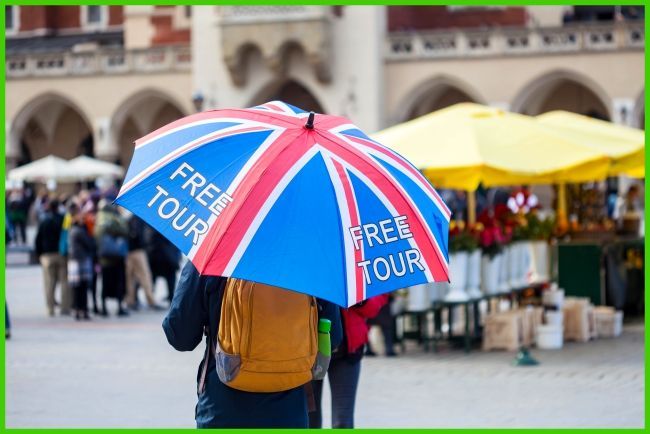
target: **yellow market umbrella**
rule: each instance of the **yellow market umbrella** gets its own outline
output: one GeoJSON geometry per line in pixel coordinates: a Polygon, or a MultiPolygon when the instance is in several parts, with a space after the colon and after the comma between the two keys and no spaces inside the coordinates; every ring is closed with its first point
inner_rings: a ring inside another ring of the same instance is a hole
{"type": "Polygon", "coordinates": [[[645,169],[645,141],[644,130],[618,125],[612,123],[565,111],[553,111],[535,117],[543,124],[553,128],[555,132],[572,141],[580,143],[606,155],[612,159],[609,172],[610,175],[616,175],[623,174],[634,177],[644,177],[645,169]]]}
{"type": "Polygon", "coordinates": [[[605,178],[608,170],[609,159],[601,153],[554,133],[552,129],[530,117],[472,103],[461,103],[387,129],[375,134],[373,138],[400,153],[422,171],[438,187],[474,191],[481,182],[487,187],[493,186],[544,183],[592,181],[605,178]]]}

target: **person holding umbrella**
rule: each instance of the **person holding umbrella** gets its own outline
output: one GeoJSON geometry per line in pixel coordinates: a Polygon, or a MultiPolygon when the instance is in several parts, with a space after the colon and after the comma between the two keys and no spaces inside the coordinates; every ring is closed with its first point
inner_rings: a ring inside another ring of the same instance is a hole
{"type": "MultiPolygon", "coordinates": [[[[198,428],[308,428],[308,390],[304,386],[308,381],[286,390],[270,392],[250,392],[224,384],[218,371],[218,361],[221,357],[215,350],[215,338],[220,332],[220,323],[227,320],[223,307],[229,297],[226,288],[229,280],[223,277],[201,276],[192,263],[188,262],[182,270],[178,285],[169,311],[163,322],[163,329],[170,344],[178,351],[192,351],[202,340],[204,332],[207,336],[204,358],[199,367],[198,378],[198,400],[195,415],[198,428]]],[[[340,319],[336,305],[323,301],[319,301],[319,319],[328,319],[332,324],[331,338],[333,347],[341,342],[341,330],[340,319]]],[[[285,330],[275,329],[278,334],[289,333],[284,336],[277,336],[279,341],[292,335],[285,330]]],[[[273,322],[273,318],[265,318],[266,327],[273,322]]],[[[300,342],[291,341],[290,345],[299,346],[300,342]]],[[[308,298],[299,293],[292,296],[308,298]]],[[[266,368],[272,365],[267,360],[266,368]]],[[[225,345],[221,339],[218,345],[225,345]]],[[[285,371],[281,376],[289,376],[285,371]]],[[[288,291],[280,290],[288,295],[288,291]]]]}
{"type": "MultiPolygon", "coordinates": [[[[168,340],[177,350],[190,351],[201,341],[203,328],[208,336],[207,362],[199,375],[199,400],[196,416],[198,426],[307,426],[306,395],[302,386],[326,371],[317,356],[317,342],[326,342],[327,325],[319,325],[316,298],[347,308],[380,297],[345,312],[344,321],[355,330],[346,334],[348,353],[354,353],[365,343],[365,317],[375,315],[386,292],[422,283],[448,280],[448,231],[450,211],[428,181],[408,161],[370,138],[345,118],[307,112],[278,100],[247,109],[214,110],[191,115],[165,126],[136,141],[134,155],[116,202],[140,217],[176,246],[188,259],[163,327],[168,340]],[[206,291],[217,292],[211,298],[206,291]]],[[[358,364],[345,381],[356,387],[358,364]]]]}

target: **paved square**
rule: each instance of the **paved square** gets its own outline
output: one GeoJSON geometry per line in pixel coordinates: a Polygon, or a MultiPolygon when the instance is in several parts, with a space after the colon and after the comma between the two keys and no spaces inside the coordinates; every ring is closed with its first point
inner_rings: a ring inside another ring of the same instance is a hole
{"type": "MultiPolygon", "coordinates": [[[[599,340],[583,344],[569,344],[561,351],[533,351],[541,366],[530,368],[511,367],[513,353],[501,352],[463,354],[455,349],[433,354],[413,348],[398,358],[367,358],[363,361],[356,415],[357,427],[642,427],[644,423],[644,332],[642,324],[627,325],[621,338],[609,340],[599,340]]],[[[160,325],[164,314],[151,312],[134,313],[128,319],[98,318],[86,323],[77,323],[69,317],[46,318],[40,268],[10,266],[6,273],[7,298],[13,325],[13,338],[7,342],[6,377],[7,427],[193,427],[196,368],[202,356],[202,347],[190,353],[178,353],[167,344],[160,325]]],[[[329,421],[329,397],[325,393],[324,420],[329,421]]],[[[156,295],[163,299],[165,288],[160,285],[156,295]]]]}

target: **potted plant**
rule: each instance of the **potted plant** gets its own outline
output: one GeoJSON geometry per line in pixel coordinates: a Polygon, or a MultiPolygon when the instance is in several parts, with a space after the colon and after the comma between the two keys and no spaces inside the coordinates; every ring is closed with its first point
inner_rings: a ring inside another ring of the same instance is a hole
{"type": "Polygon", "coordinates": [[[479,298],[482,296],[481,289],[481,267],[482,263],[481,258],[482,254],[479,243],[480,235],[484,229],[483,225],[480,223],[476,223],[476,224],[469,226],[467,230],[467,240],[465,244],[468,254],[467,285],[467,294],[472,299],[479,298]]]}
{"type": "Polygon", "coordinates": [[[494,207],[494,215],[495,223],[500,229],[500,240],[502,248],[502,254],[500,262],[500,267],[498,288],[497,292],[506,292],[511,288],[510,269],[510,264],[516,259],[511,244],[514,224],[509,220],[510,212],[507,206],[501,204],[494,207]]]}
{"type": "Polygon", "coordinates": [[[451,301],[458,302],[467,301],[469,297],[466,291],[467,283],[469,250],[474,241],[472,236],[467,232],[464,221],[450,221],[449,238],[449,265],[450,291],[445,297],[445,301],[451,301]]]}
{"type": "Polygon", "coordinates": [[[528,232],[530,240],[530,251],[531,260],[528,274],[530,283],[540,283],[550,281],[550,256],[549,241],[554,231],[556,223],[554,218],[550,217],[542,219],[537,211],[532,211],[528,217],[528,232]]]}
{"type": "Polygon", "coordinates": [[[510,286],[514,288],[526,285],[528,281],[528,271],[530,267],[530,263],[528,221],[525,214],[521,211],[508,215],[508,223],[511,228],[512,235],[510,247],[509,266],[509,280],[510,286]]]}
{"type": "Polygon", "coordinates": [[[484,294],[493,294],[498,292],[500,284],[501,267],[503,260],[505,237],[501,226],[491,213],[486,212],[481,215],[479,221],[482,229],[479,234],[479,244],[481,248],[482,257],[481,274],[481,288],[484,294]]]}

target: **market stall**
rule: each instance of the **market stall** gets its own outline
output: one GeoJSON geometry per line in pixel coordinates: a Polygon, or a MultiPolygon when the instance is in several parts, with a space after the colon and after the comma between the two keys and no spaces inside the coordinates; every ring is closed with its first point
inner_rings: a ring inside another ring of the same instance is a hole
{"type": "MultiPolygon", "coordinates": [[[[584,291],[574,291],[570,278],[584,287],[587,281],[578,277],[579,270],[557,256],[576,258],[565,254],[564,246],[574,242],[583,231],[572,213],[568,222],[567,205],[573,198],[570,185],[603,180],[619,174],[644,175],[643,162],[644,151],[643,132],[564,112],[554,112],[537,119],[484,106],[462,103],[376,133],[373,137],[396,150],[418,166],[436,187],[467,190],[467,216],[450,227],[450,284],[420,285],[409,289],[405,310],[417,319],[410,322],[418,324],[416,336],[422,342],[437,341],[443,330],[451,338],[454,334],[451,318],[458,311],[463,318],[459,323],[466,350],[470,340],[480,337],[480,313],[498,307],[505,297],[511,307],[516,307],[523,294],[537,296],[536,301],[541,304],[541,289],[554,281],[567,286],[567,296],[585,296],[584,291]],[[528,202],[526,188],[512,193],[506,210],[493,208],[476,219],[474,192],[480,184],[485,187],[529,185],[548,184],[556,186],[556,212],[537,212],[537,204],[528,202]],[[445,327],[441,326],[443,310],[448,310],[445,319],[450,323],[445,327]]],[[[592,276],[603,276],[601,269],[587,271],[592,276]]],[[[594,304],[604,304],[608,298],[592,298],[594,304]]],[[[601,254],[600,266],[606,262],[601,254]]]]}

